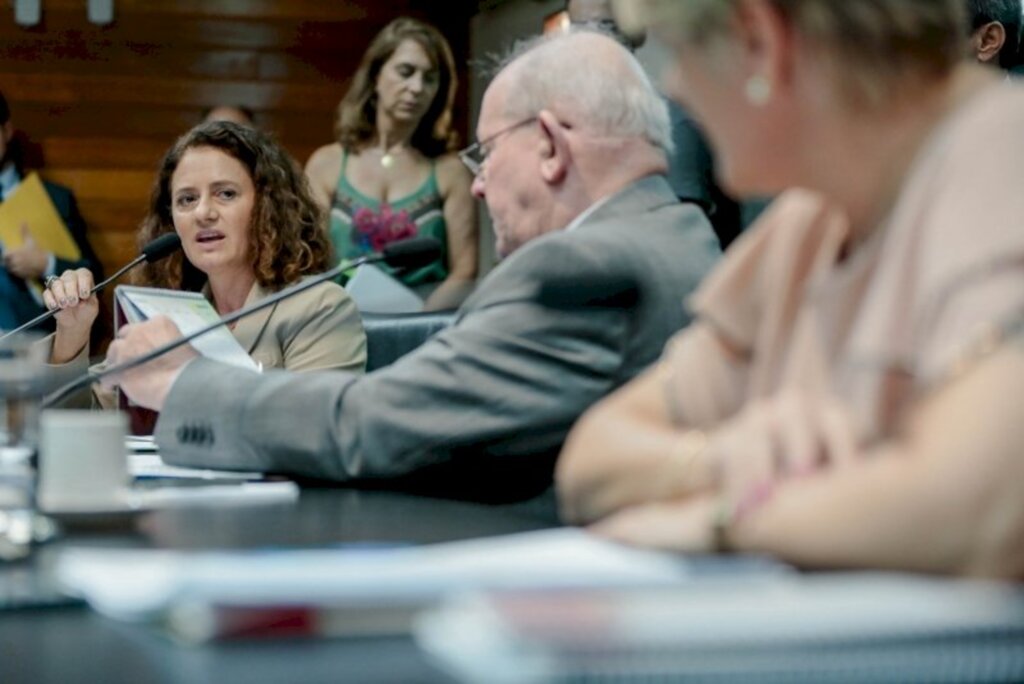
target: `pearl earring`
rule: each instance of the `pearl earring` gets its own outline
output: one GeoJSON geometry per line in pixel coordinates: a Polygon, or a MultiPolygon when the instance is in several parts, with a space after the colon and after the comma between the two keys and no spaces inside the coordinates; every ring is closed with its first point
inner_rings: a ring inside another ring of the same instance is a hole
{"type": "Polygon", "coordinates": [[[764,106],[771,99],[772,93],[772,85],[768,78],[762,75],[754,75],[749,78],[745,86],[745,94],[749,103],[755,106],[764,106]]]}

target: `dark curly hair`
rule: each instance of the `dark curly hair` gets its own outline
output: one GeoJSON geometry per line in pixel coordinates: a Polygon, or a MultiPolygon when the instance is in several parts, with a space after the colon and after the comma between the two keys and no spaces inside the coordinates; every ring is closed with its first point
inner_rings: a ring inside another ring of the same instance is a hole
{"type": "MultiPolygon", "coordinates": [[[[265,133],[230,122],[215,121],[198,125],[180,138],[163,157],[151,195],[149,210],[139,229],[139,247],[157,237],[175,230],[172,217],[171,179],[185,153],[194,148],[214,148],[222,151],[239,161],[247,170],[253,182],[256,196],[250,224],[250,249],[256,281],[264,288],[279,289],[298,280],[304,275],[322,272],[333,266],[333,254],[329,238],[323,228],[321,211],[313,199],[305,176],[286,152],[265,133]]],[[[135,282],[149,286],[197,291],[206,283],[206,276],[180,252],[155,264],[146,264],[138,273],[135,282]]]]}
{"type": "Polygon", "coordinates": [[[348,90],[338,106],[336,133],[338,141],[345,149],[355,152],[363,150],[376,139],[376,84],[382,68],[403,41],[412,40],[421,46],[438,71],[438,91],[412,136],[411,146],[429,158],[435,158],[453,150],[457,145],[457,135],[452,128],[452,113],[457,85],[454,61],[449,44],[436,28],[413,18],[399,17],[391,22],[377,34],[365,52],[348,90]]]}

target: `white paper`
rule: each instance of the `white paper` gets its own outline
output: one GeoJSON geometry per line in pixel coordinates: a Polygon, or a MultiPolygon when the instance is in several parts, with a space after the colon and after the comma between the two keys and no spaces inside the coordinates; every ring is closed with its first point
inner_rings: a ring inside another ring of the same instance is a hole
{"type": "Polygon", "coordinates": [[[220,485],[182,486],[163,487],[150,489],[133,489],[128,493],[127,500],[131,508],[142,510],[183,506],[210,505],[249,505],[293,502],[299,498],[299,487],[292,481],[276,481],[274,482],[244,482],[220,485]]]}
{"type": "MultiPolygon", "coordinates": [[[[147,319],[161,315],[169,317],[185,336],[220,320],[219,316],[211,304],[201,293],[136,287],[118,286],[115,293],[127,317],[131,318],[131,307],[147,319]]],[[[260,370],[259,366],[244,350],[226,326],[222,326],[195,339],[189,344],[204,356],[228,364],[256,371],[260,370]]]]}
{"type": "MultiPolygon", "coordinates": [[[[997,672],[999,640],[1024,625],[1024,590],[1015,585],[918,576],[864,572],[813,575],[783,574],[727,580],[705,579],[665,590],[625,589],[594,592],[586,596],[470,594],[455,597],[419,617],[414,632],[418,645],[458,680],[499,684],[536,684],[553,681],[585,681],[589,672],[615,673],[623,681],[756,681],[767,673],[806,668],[804,676],[780,676],[783,681],[905,681],[946,650],[959,646],[953,637],[992,634],[999,635],[988,643],[974,640],[975,656],[960,663],[989,664],[985,672],[997,672]]],[[[933,673],[912,681],[947,681],[933,673]]],[[[948,681],[975,680],[962,672],[948,681]]]]}
{"type": "Polygon", "coordinates": [[[107,500],[86,506],[80,505],[73,506],[47,507],[45,512],[63,515],[90,514],[112,514],[184,506],[262,505],[268,503],[293,502],[299,498],[299,487],[292,481],[251,482],[244,481],[230,484],[203,484],[139,488],[127,486],[113,493],[107,500]]]}
{"type": "Polygon", "coordinates": [[[355,273],[345,286],[346,290],[356,304],[360,311],[376,313],[417,313],[423,310],[423,300],[402,283],[372,264],[363,264],[357,268],[355,273]]]}
{"type": "Polygon", "coordinates": [[[93,548],[72,549],[61,554],[57,571],[60,581],[106,615],[127,619],[153,617],[177,602],[216,603],[223,605],[307,604],[390,605],[428,605],[451,592],[469,589],[503,589],[630,586],[659,586],[687,580],[689,565],[677,556],[627,548],[574,529],[561,529],[425,546],[392,548],[210,552],[193,553],[153,550],[101,550],[93,548]]]}
{"type": "Polygon", "coordinates": [[[166,465],[157,453],[150,452],[146,453],[131,453],[128,463],[130,476],[134,478],[160,478],[206,480],[258,480],[263,478],[263,474],[258,472],[244,471],[233,471],[189,468],[166,465]]]}

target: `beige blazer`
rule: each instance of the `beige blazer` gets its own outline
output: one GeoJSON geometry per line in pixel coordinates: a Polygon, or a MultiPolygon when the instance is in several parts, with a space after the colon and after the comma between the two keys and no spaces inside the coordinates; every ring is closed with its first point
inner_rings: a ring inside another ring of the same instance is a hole
{"type": "MultiPolygon", "coordinates": [[[[277,368],[298,371],[343,370],[363,374],[366,364],[366,338],[359,313],[353,301],[342,287],[332,282],[326,282],[238,321],[232,333],[251,357],[265,369],[277,368]]],[[[91,405],[113,409],[117,404],[116,394],[94,385],[91,397],[84,392],[65,401],[61,406],[69,408],[83,408],[91,405]]],[[[74,375],[88,371],[89,350],[87,346],[76,358],[60,367],[61,375],[74,375]]],[[[254,283],[244,305],[258,301],[274,293],[254,283]]],[[[93,370],[101,370],[106,362],[93,366],[93,370]]],[[[52,347],[52,335],[44,342],[52,347]]]]}

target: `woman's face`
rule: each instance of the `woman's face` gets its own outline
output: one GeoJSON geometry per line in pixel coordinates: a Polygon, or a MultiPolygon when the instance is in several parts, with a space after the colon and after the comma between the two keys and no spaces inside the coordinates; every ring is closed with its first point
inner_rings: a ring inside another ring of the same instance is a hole
{"type": "Polygon", "coordinates": [[[255,199],[255,186],[245,166],[236,159],[223,151],[212,147],[195,147],[185,152],[171,178],[171,211],[175,229],[181,238],[184,252],[191,263],[209,276],[252,269],[249,241],[252,215],[255,199]]]}
{"type": "Polygon", "coordinates": [[[439,72],[421,45],[413,39],[403,40],[382,67],[376,85],[378,116],[382,113],[397,121],[411,123],[419,121],[428,110],[438,92],[439,86],[439,72]]]}

